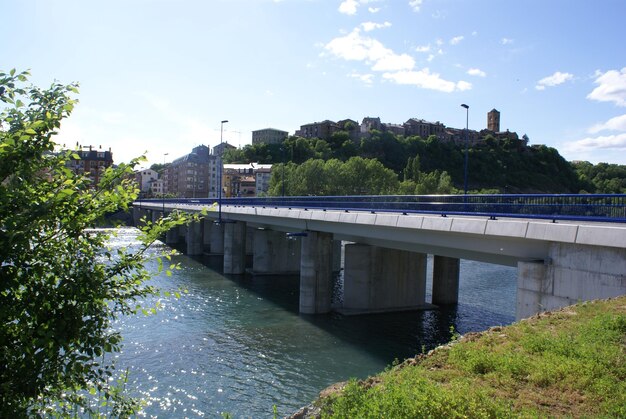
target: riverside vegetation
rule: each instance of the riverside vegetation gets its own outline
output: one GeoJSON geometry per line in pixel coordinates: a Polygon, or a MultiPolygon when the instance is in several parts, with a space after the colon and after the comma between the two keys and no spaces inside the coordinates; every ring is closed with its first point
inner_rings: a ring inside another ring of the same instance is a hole
{"type": "MultiPolygon", "coordinates": [[[[147,248],[168,230],[196,217],[176,212],[155,222],[146,222],[139,234],[140,245],[114,251],[106,247],[113,230],[95,229],[106,215],[128,209],[139,193],[132,176],[139,159],[102,171],[100,183],[96,185],[88,178],[69,169],[66,163],[80,158],[54,141],[55,134],[76,104],[77,85],[55,83],[45,89],[28,84],[29,73],[12,70],[0,75],[0,417],[127,417],[139,411],[140,401],[127,396],[123,386],[128,375],[115,371],[114,354],[121,350],[121,334],[111,327],[119,316],[155,309],[141,307],[137,301],[158,291],[144,282],[152,276],[144,267],[147,248]]],[[[177,266],[159,260],[161,269],[167,272],[177,266]]]]}
{"type": "MultiPolygon", "coordinates": [[[[462,192],[464,181],[464,145],[440,141],[434,135],[427,138],[397,136],[390,132],[373,131],[358,143],[352,142],[348,130],[334,133],[328,140],[291,136],[281,144],[256,144],[226,151],[224,158],[226,163],[244,163],[255,162],[273,164],[269,195],[279,196],[283,193],[292,196],[304,195],[359,194],[446,194],[462,192]]],[[[544,145],[526,146],[521,140],[499,140],[488,135],[478,145],[469,147],[468,183],[472,193],[626,193],[626,166],[606,163],[568,162],[553,148],[544,145]]]]}
{"type": "Polygon", "coordinates": [[[461,337],[454,335],[451,343],[387,369],[381,374],[362,381],[351,380],[326,393],[312,405],[292,417],[356,418],[475,417],[626,417],[626,296],[613,299],[582,303],[555,311],[540,314],[506,327],[494,327],[482,333],[469,333],[461,337]]]}

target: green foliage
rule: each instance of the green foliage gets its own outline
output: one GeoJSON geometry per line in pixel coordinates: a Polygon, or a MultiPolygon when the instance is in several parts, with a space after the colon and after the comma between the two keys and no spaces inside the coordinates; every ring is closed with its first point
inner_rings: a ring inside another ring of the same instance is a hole
{"type": "Polygon", "coordinates": [[[581,185],[581,189],[586,192],[593,193],[626,193],[626,165],[621,165],[602,163],[595,165],[588,162],[577,162],[572,164],[576,172],[581,185]]]}
{"type": "Polygon", "coordinates": [[[283,177],[285,194],[289,196],[318,195],[374,195],[394,193],[398,188],[397,176],[391,170],[387,169],[378,161],[374,159],[365,159],[358,157],[352,157],[347,162],[342,162],[336,159],[327,160],[317,159],[310,159],[299,165],[292,163],[277,165],[272,172],[269,194],[275,196],[283,195],[283,177]]]}
{"type": "Polygon", "coordinates": [[[324,417],[344,418],[355,417],[384,417],[403,418],[426,417],[624,417],[626,413],[626,357],[624,351],[626,335],[626,296],[614,299],[582,304],[543,315],[503,328],[494,328],[479,335],[461,337],[451,328],[453,343],[438,349],[427,356],[421,356],[364,381],[351,380],[342,392],[318,401],[324,417]]]}
{"type": "Polygon", "coordinates": [[[106,354],[121,350],[121,336],[111,328],[112,322],[121,314],[135,313],[139,308],[136,301],[156,291],[143,283],[151,275],[143,267],[146,248],[172,226],[187,222],[187,216],[179,214],[142,226],[141,237],[142,245],[133,249],[110,250],[105,246],[112,231],[94,229],[105,215],[128,209],[138,192],[133,180],[133,168],[140,159],[105,170],[98,186],[71,171],[66,164],[72,157],[72,152],[59,152],[53,138],[63,119],[69,116],[77,101],[71,97],[79,91],[76,84],[64,85],[56,83],[45,89],[27,85],[28,72],[0,73],[0,99],[4,105],[0,113],[0,288],[0,417],[35,416],[54,407],[62,417],[80,407],[92,412],[90,393],[101,393],[110,409],[109,414],[127,416],[137,407],[111,379],[116,373],[106,354]]]}

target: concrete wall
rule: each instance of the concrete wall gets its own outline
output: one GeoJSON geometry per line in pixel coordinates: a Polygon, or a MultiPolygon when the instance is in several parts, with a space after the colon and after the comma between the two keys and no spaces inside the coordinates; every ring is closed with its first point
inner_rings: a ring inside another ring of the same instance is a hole
{"type": "Polygon", "coordinates": [[[551,243],[549,250],[549,258],[544,262],[518,262],[518,283],[516,316],[518,320],[543,311],[547,311],[576,303],[580,301],[613,297],[626,294],[626,248],[621,248],[560,243],[551,243]]]}
{"type": "Polygon", "coordinates": [[[345,245],[344,286],[344,294],[343,311],[347,314],[355,314],[359,312],[375,312],[404,310],[424,307],[425,301],[426,273],[426,254],[384,248],[355,243],[345,245]]]}
{"type": "Polygon", "coordinates": [[[331,310],[332,290],[332,235],[328,233],[322,233],[311,231],[302,239],[300,281],[300,300],[299,309],[300,313],[311,314],[326,313],[331,310]]]}
{"type": "Polygon", "coordinates": [[[258,274],[281,274],[296,273],[300,271],[301,255],[301,237],[288,238],[284,232],[279,232],[271,230],[259,229],[254,230],[253,249],[253,273],[258,274]]]}

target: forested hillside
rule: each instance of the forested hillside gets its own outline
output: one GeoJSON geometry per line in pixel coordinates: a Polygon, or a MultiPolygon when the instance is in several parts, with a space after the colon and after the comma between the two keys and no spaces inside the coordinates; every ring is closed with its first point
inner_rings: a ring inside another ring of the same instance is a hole
{"type": "MultiPolygon", "coordinates": [[[[426,138],[397,136],[389,132],[374,131],[358,143],[352,141],[348,132],[339,131],[328,140],[302,138],[293,136],[277,145],[257,144],[227,151],[224,157],[226,163],[260,162],[274,165],[270,195],[305,195],[354,194],[422,194],[463,192],[465,145],[441,141],[433,136],[426,138]]],[[[555,149],[544,146],[527,146],[521,141],[496,139],[489,136],[468,149],[468,189],[472,193],[626,193],[626,166],[602,164],[595,165],[587,162],[569,163],[555,149]]]]}

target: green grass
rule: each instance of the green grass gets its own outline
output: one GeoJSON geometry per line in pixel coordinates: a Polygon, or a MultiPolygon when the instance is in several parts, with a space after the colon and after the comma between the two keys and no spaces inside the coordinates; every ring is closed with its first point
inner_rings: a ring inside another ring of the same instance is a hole
{"type": "Polygon", "coordinates": [[[439,348],[427,356],[418,356],[365,381],[351,380],[343,390],[317,401],[324,417],[342,418],[491,417],[626,417],[626,296],[614,299],[580,304],[551,313],[546,313],[504,328],[493,328],[481,334],[471,334],[446,347],[439,348]]]}

